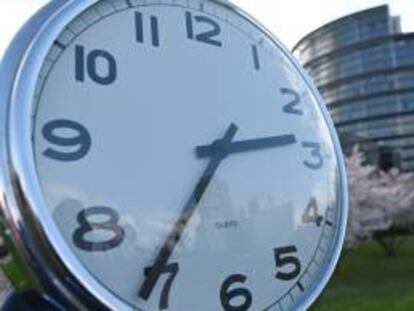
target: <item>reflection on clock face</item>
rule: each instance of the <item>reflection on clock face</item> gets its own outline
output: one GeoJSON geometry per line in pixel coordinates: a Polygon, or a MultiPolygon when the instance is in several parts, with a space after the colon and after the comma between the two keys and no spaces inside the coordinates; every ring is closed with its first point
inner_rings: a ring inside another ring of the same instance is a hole
{"type": "Polygon", "coordinates": [[[192,310],[207,311],[290,310],[304,302],[320,283],[333,256],[341,226],[342,193],[336,152],[331,134],[316,98],[303,77],[278,45],[254,24],[226,6],[209,1],[163,0],[102,0],[72,21],[56,40],[43,66],[35,97],[34,153],[43,196],[60,232],[75,255],[90,273],[117,297],[136,310],[192,310]]]}

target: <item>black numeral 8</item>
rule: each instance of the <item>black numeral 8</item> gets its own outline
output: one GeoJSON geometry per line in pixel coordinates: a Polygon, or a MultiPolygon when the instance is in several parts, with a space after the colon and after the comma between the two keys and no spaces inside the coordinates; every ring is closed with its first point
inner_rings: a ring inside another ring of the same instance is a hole
{"type": "Polygon", "coordinates": [[[103,252],[118,247],[123,241],[125,237],[125,231],[119,224],[120,217],[116,211],[108,207],[96,206],[83,210],[78,214],[77,219],[80,226],[73,234],[73,241],[76,246],[84,251],[95,252],[103,252]],[[105,241],[97,242],[88,240],[85,235],[97,230],[113,232],[113,237],[105,241]],[[107,216],[109,220],[98,222],[94,222],[89,219],[94,216],[107,216]]]}

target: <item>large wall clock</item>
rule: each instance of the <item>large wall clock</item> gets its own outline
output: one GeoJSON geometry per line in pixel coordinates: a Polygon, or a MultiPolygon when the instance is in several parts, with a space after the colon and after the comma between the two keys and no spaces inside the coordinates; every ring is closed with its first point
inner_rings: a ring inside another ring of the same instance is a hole
{"type": "Polygon", "coordinates": [[[307,309],[322,291],[333,271],[342,246],[347,216],[347,194],[342,154],[331,122],[317,91],[287,50],[258,23],[228,1],[198,0],[53,0],[27,23],[9,49],[2,66],[1,85],[0,130],[2,209],[8,228],[5,233],[33,285],[68,306],[68,310],[277,311],[307,309]]]}

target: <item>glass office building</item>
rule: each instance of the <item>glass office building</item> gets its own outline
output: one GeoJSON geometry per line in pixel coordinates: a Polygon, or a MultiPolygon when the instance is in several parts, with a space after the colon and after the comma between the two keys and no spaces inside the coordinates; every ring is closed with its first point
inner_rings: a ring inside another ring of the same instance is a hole
{"type": "Polygon", "coordinates": [[[400,167],[404,170],[414,170],[414,33],[402,33],[399,18],[391,16],[388,6],[381,6],[344,17],[320,28],[303,38],[294,48],[294,53],[313,78],[328,106],[345,150],[349,150],[355,143],[360,144],[367,152],[368,157],[378,162],[378,148],[384,147],[398,150],[400,167]]]}

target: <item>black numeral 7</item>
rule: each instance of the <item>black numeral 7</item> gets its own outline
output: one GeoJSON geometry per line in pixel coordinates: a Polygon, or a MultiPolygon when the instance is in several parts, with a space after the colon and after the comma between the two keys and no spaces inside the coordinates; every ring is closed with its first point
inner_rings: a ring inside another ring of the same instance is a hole
{"type": "MultiPolygon", "coordinates": [[[[160,272],[160,274],[169,274],[169,275],[163,287],[159,303],[159,309],[162,310],[167,309],[169,306],[169,297],[173,282],[179,271],[179,267],[178,263],[173,263],[165,266],[163,268],[160,272]]],[[[144,275],[147,277],[150,273],[152,269],[152,267],[146,267],[144,270],[144,275]]]]}

